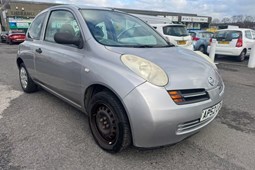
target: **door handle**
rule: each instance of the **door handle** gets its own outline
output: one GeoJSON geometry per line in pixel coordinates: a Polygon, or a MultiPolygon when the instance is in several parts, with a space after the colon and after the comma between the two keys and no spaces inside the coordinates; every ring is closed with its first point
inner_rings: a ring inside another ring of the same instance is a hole
{"type": "Polygon", "coordinates": [[[42,52],[41,48],[39,48],[35,50],[37,53],[42,53],[42,52]]]}

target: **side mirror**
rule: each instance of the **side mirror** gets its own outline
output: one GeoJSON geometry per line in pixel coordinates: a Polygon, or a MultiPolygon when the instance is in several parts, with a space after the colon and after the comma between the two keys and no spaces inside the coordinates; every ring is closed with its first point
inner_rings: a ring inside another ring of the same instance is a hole
{"type": "Polygon", "coordinates": [[[54,37],[55,42],[59,43],[60,44],[72,44],[76,45],[80,50],[83,46],[83,43],[81,39],[76,37],[69,33],[63,32],[59,32],[55,34],[54,37]]]}

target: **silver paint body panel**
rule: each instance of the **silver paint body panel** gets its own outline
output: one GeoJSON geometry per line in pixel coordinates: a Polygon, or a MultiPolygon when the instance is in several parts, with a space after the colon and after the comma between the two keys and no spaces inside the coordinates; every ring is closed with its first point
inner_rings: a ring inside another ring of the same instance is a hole
{"type": "Polygon", "coordinates": [[[74,6],[58,6],[45,10],[48,14],[46,20],[51,10],[64,9],[72,12],[80,24],[84,45],[82,49],[71,46],[47,42],[43,40],[46,22],[44,24],[42,34],[40,40],[27,40],[19,46],[18,57],[22,59],[32,79],[39,84],[52,93],[85,112],[84,99],[85,90],[92,85],[101,85],[107,87],[119,98],[127,112],[131,128],[133,144],[139,147],[155,147],[175,143],[195,133],[209,122],[187,133],[181,135],[176,132],[178,124],[201,118],[202,110],[214,105],[223,100],[224,89],[224,85],[220,76],[211,63],[196,54],[192,51],[177,47],[159,48],[137,48],[107,47],[98,43],[92,36],[81,15],[78,8],[74,6]],[[139,56],[151,61],[161,67],[167,74],[169,78],[169,83],[164,87],[158,87],[146,81],[127,68],[120,60],[122,54],[130,54],[139,56]],[[209,100],[192,104],[182,105],[175,104],[166,91],[168,90],[195,89],[202,88],[206,90],[210,96],[209,100]],[[213,77],[217,83],[212,87],[208,82],[208,77],[213,77]],[[43,52],[40,54],[35,52],[39,47],[43,52]],[[222,84],[223,90],[218,90],[218,84],[222,84]]]}

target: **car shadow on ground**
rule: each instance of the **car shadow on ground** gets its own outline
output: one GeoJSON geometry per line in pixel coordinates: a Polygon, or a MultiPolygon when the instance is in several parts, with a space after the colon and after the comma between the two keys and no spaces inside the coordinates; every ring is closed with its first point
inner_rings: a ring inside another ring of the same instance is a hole
{"type": "Polygon", "coordinates": [[[231,64],[243,66],[247,66],[248,65],[249,57],[246,57],[244,61],[242,62],[237,61],[237,59],[235,57],[231,56],[227,56],[217,55],[215,58],[215,63],[220,63],[231,64]]]}

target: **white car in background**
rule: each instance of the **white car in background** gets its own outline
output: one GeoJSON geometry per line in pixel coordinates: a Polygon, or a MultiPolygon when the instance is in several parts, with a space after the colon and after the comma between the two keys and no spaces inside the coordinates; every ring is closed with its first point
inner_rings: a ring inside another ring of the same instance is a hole
{"type": "Polygon", "coordinates": [[[149,24],[154,28],[162,35],[172,44],[176,46],[178,46],[183,47],[187,49],[194,50],[194,48],[192,42],[192,38],[188,32],[185,25],[179,24],[149,24]]]}
{"type": "MultiPolygon", "coordinates": [[[[212,42],[212,39],[216,39],[216,49],[215,54],[218,55],[223,55],[235,57],[238,61],[242,61],[246,58],[245,57],[250,55],[251,50],[252,46],[255,42],[255,31],[251,29],[240,28],[237,28],[233,29],[225,29],[217,31],[211,40],[212,42]]],[[[207,51],[209,54],[210,50],[210,46],[208,46],[207,51]]]]}

